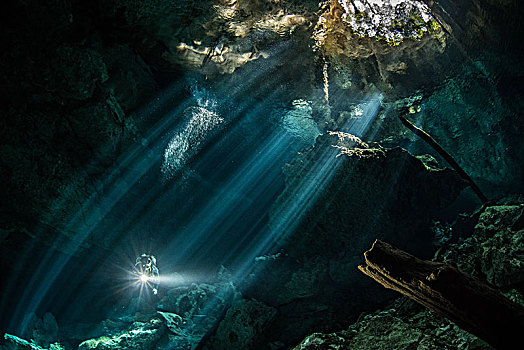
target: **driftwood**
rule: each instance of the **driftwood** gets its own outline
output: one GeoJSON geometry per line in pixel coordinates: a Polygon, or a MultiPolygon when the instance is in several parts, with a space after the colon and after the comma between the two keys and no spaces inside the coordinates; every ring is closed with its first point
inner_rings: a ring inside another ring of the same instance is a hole
{"type": "Polygon", "coordinates": [[[382,241],[376,240],[370,250],[364,253],[366,266],[358,266],[361,271],[387,288],[400,292],[426,307],[446,317],[465,330],[479,337],[497,349],[514,349],[516,345],[521,343],[524,330],[524,307],[511,301],[503,296],[500,292],[478,279],[463,272],[453,265],[419,259],[382,241]]]}
{"type": "Polygon", "coordinates": [[[437,141],[431,137],[428,133],[421,129],[417,127],[402,116],[399,116],[399,118],[404,126],[405,126],[422,139],[443,157],[448,163],[463,179],[467,181],[472,189],[483,203],[488,202],[488,199],[473,180],[462,168],[455,160],[443,147],[439,145],[437,141]]]}

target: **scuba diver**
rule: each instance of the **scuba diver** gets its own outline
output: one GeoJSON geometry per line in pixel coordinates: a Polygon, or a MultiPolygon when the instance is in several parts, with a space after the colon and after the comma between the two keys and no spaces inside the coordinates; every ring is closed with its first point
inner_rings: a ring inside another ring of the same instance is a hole
{"type": "Polygon", "coordinates": [[[152,292],[156,295],[158,292],[158,281],[159,271],[156,265],[156,259],[153,255],[143,254],[136,258],[136,262],[134,266],[135,271],[139,277],[141,282],[148,285],[152,288],[152,292]]]}

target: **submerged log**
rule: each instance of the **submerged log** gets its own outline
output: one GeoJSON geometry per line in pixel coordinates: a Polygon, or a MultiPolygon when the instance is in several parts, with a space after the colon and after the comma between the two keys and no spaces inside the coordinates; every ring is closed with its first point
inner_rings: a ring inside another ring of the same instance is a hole
{"type": "Polygon", "coordinates": [[[521,342],[524,329],[524,307],[506,298],[498,291],[480,280],[461,271],[455,266],[443,263],[423,260],[417,258],[384,242],[376,240],[371,249],[364,253],[366,266],[360,265],[358,269],[387,288],[400,292],[426,307],[448,318],[462,328],[484,340],[497,349],[510,349],[521,342]]]}

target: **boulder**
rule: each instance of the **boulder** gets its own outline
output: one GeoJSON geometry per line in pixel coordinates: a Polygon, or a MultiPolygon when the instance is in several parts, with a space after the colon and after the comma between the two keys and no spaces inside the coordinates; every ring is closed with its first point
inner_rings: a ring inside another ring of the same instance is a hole
{"type": "Polygon", "coordinates": [[[215,333],[205,346],[206,349],[251,349],[263,342],[264,334],[268,326],[276,316],[277,310],[258,301],[242,299],[235,302],[228,310],[224,318],[220,323],[215,333]]]}
{"type": "Polygon", "coordinates": [[[169,330],[168,335],[162,346],[165,348],[188,349],[192,349],[202,342],[205,342],[206,337],[214,331],[228,309],[234,301],[239,295],[232,283],[223,280],[224,276],[218,275],[217,284],[195,283],[185,286],[176,287],[168,291],[167,295],[161,299],[158,308],[162,310],[158,312],[162,317],[166,325],[169,330]]]}
{"type": "Polygon", "coordinates": [[[459,239],[457,244],[448,246],[440,250],[437,255],[437,260],[448,261],[453,261],[462,269],[487,281],[498,288],[510,289],[520,285],[524,282],[523,266],[524,246],[524,204],[514,203],[488,206],[479,213],[478,220],[470,237],[459,239]]]}
{"type": "Polygon", "coordinates": [[[476,337],[464,331],[449,321],[427,310],[422,310],[416,305],[409,305],[414,302],[405,299],[399,299],[390,308],[367,315],[360,321],[352,325],[346,330],[333,333],[315,333],[307,337],[294,348],[293,350],[343,348],[359,350],[370,349],[430,349],[444,348],[453,349],[490,350],[492,349],[488,344],[476,337]]]}
{"type": "Polygon", "coordinates": [[[159,348],[187,349],[193,349],[202,339],[206,334],[209,329],[213,327],[212,323],[210,327],[197,327],[197,323],[193,322],[193,319],[184,318],[174,313],[164,312],[159,311],[159,313],[163,318],[169,331],[167,335],[167,344],[164,339],[164,344],[158,346],[159,348]]]}
{"type": "Polygon", "coordinates": [[[17,336],[5,333],[4,336],[5,341],[5,345],[0,345],[0,350],[64,350],[65,348],[58,342],[50,344],[46,347],[42,347],[37,344],[32,340],[28,341],[17,336]]]}
{"type": "Polygon", "coordinates": [[[147,322],[134,322],[127,330],[118,333],[87,340],[81,343],[78,348],[79,350],[96,349],[140,349],[144,350],[149,349],[154,349],[156,344],[165,332],[165,327],[163,321],[157,318],[154,318],[147,322]]]}
{"type": "Polygon", "coordinates": [[[159,308],[163,310],[175,313],[184,317],[191,317],[212,311],[215,318],[222,312],[215,313],[217,310],[223,310],[229,306],[236,296],[236,291],[233,283],[225,283],[217,285],[202,283],[193,283],[189,285],[177,287],[168,290],[167,295],[162,298],[159,303],[159,308]],[[213,309],[209,309],[209,305],[213,305],[213,309]]]}
{"type": "Polygon", "coordinates": [[[49,347],[50,345],[58,340],[59,331],[59,327],[55,318],[53,314],[49,312],[46,312],[41,319],[35,313],[31,313],[26,316],[26,325],[25,332],[21,335],[25,338],[31,339],[33,343],[45,348],[49,347]]]}

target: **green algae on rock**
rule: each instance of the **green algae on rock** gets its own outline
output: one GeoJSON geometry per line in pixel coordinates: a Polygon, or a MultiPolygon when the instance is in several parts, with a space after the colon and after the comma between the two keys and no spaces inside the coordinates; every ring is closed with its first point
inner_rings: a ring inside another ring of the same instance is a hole
{"type": "MultiPolygon", "coordinates": [[[[387,1],[368,1],[352,0],[346,1],[333,0],[324,3],[324,13],[320,15],[316,29],[315,37],[320,48],[328,54],[338,54],[343,53],[352,57],[362,56],[366,52],[370,53],[377,49],[376,45],[382,42],[390,46],[398,46],[407,40],[419,41],[427,35],[437,40],[445,47],[445,38],[443,29],[436,19],[432,16],[431,11],[428,6],[421,1],[404,0],[391,2],[387,1]],[[352,54],[348,48],[360,48],[352,54]],[[374,41],[358,41],[358,39],[374,39],[374,41]],[[356,46],[350,44],[355,41],[361,44],[356,46]]],[[[382,47],[381,51],[387,51],[387,47],[382,47]]]]}
{"type": "Polygon", "coordinates": [[[95,350],[124,349],[149,349],[158,341],[165,331],[165,327],[163,322],[159,319],[155,318],[147,322],[134,322],[128,330],[114,335],[104,336],[94,339],[87,340],[81,343],[78,348],[80,350],[97,349],[95,350]]]}

